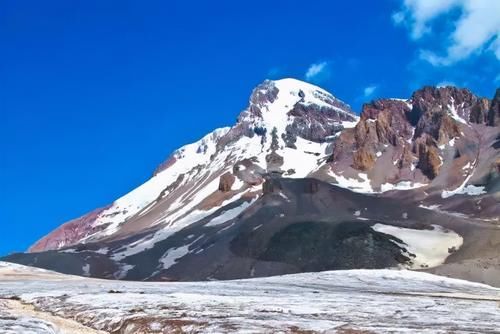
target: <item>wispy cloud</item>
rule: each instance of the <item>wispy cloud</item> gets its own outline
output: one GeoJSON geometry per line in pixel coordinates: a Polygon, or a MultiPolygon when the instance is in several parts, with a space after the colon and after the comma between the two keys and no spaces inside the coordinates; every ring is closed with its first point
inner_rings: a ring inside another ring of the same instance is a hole
{"type": "Polygon", "coordinates": [[[268,78],[273,79],[274,79],[280,76],[282,73],[283,72],[281,68],[277,67],[273,67],[271,68],[270,68],[267,74],[268,78]]]}
{"type": "Polygon", "coordinates": [[[375,85],[372,85],[365,87],[363,91],[363,96],[366,98],[372,97],[376,90],[377,90],[377,86],[375,85]]]}
{"type": "Polygon", "coordinates": [[[329,78],[330,74],[329,63],[325,61],[317,63],[315,63],[311,64],[308,68],[305,74],[305,79],[309,81],[316,82],[320,82],[325,80],[329,78]]]}
{"type": "Polygon", "coordinates": [[[456,86],[457,86],[457,84],[451,81],[442,81],[440,82],[435,86],[439,87],[456,86]]]}
{"type": "Polygon", "coordinates": [[[465,59],[474,54],[492,52],[500,61],[500,22],[499,18],[500,8],[500,1],[496,0],[404,0],[401,9],[392,15],[393,22],[399,26],[404,25],[409,29],[411,38],[417,41],[432,31],[433,23],[440,17],[445,17],[453,27],[448,34],[444,50],[421,50],[420,59],[424,60],[435,66],[448,66],[465,59]],[[455,10],[459,11],[461,15],[446,15],[455,10]]]}

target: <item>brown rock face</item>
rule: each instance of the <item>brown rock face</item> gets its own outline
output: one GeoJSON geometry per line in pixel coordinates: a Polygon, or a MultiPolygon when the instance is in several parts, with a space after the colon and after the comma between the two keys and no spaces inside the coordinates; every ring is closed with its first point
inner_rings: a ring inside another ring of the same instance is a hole
{"type": "Polygon", "coordinates": [[[361,171],[365,171],[370,170],[373,166],[375,162],[375,155],[366,148],[364,147],[354,153],[353,158],[353,168],[357,169],[361,171]]]}
{"type": "Polygon", "coordinates": [[[411,137],[412,130],[408,123],[408,115],[410,111],[409,105],[404,101],[388,99],[390,100],[380,100],[372,102],[363,106],[363,111],[361,117],[362,121],[372,120],[376,120],[376,129],[377,139],[378,143],[396,145],[397,143],[397,137],[402,137],[407,138],[411,137]]]}
{"type": "Polygon", "coordinates": [[[445,159],[455,159],[445,150],[455,144],[455,140],[461,143],[456,150],[459,154],[463,151],[472,156],[480,143],[469,124],[486,125],[489,109],[489,122],[493,124],[500,123],[499,111],[500,103],[500,89],[491,105],[488,99],[477,97],[468,90],[451,87],[440,88],[432,87],[425,87],[413,93],[410,100],[406,101],[391,99],[385,99],[371,102],[364,105],[359,122],[354,129],[345,130],[333,144],[332,155],[328,161],[334,172],[342,173],[345,169],[347,161],[351,161],[349,165],[356,171],[369,172],[378,176],[379,182],[393,182],[412,180],[422,183],[429,182],[438,176],[445,159]]]}
{"type": "Polygon", "coordinates": [[[488,125],[493,126],[499,126],[500,124],[500,88],[497,88],[495,95],[491,103],[491,105],[490,109],[488,113],[488,125]]]}
{"type": "Polygon", "coordinates": [[[440,167],[442,163],[440,157],[438,149],[434,145],[434,141],[429,137],[422,137],[417,139],[416,144],[415,142],[417,152],[418,160],[417,168],[419,168],[425,176],[426,175],[429,179],[434,179],[438,175],[440,167]]]}
{"type": "Polygon", "coordinates": [[[462,89],[454,87],[442,87],[440,88],[428,86],[414,92],[411,99],[413,103],[412,110],[410,114],[410,121],[413,125],[417,125],[424,115],[427,114],[432,115],[441,111],[447,111],[450,107],[454,107],[458,116],[465,120],[469,119],[469,116],[471,107],[477,103],[478,98],[467,89],[462,89]]]}
{"type": "Polygon", "coordinates": [[[234,175],[229,172],[225,172],[220,178],[218,190],[223,192],[227,192],[230,191],[236,179],[234,175]]]}
{"type": "Polygon", "coordinates": [[[439,143],[446,143],[451,139],[460,135],[459,125],[450,115],[449,111],[453,108],[456,110],[456,114],[464,120],[469,119],[468,115],[472,107],[477,104],[477,99],[469,90],[452,87],[441,88],[429,87],[425,87],[412,95],[413,106],[409,119],[412,124],[415,124],[415,139],[424,134],[428,134],[439,143]]]}
{"type": "Polygon", "coordinates": [[[489,109],[490,109],[490,102],[488,99],[484,98],[479,98],[476,104],[471,108],[470,117],[469,121],[473,123],[479,124],[483,124],[487,122],[489,109]]]}
{"type": "Polygon", "coordinates": [[[412,164],[413,160],[413,155],[411,151],[411,147],[409,144],[405,144],[403,148],[403,151],[398,161],[397,165],[399,169],[409,168],[412,164]]]}
{"type": "Polygon", "coordinates": [[[407,120],[407,115],[410,111],[408,104],[406,102],[398,100],[378,100],[364,105],[360,121],[353,130],[353,137],[345,130],[334,144],[333,151],[333,160],[349,154],[348,150],[353,150],[352,157],[353,161],[352,165],[356,170],[366,171],[370,170],[374,165],[376,161],[376,157],[375,152],[380,151],[387,145],[395,146],[412,137],[412,129],[407,120]]]}

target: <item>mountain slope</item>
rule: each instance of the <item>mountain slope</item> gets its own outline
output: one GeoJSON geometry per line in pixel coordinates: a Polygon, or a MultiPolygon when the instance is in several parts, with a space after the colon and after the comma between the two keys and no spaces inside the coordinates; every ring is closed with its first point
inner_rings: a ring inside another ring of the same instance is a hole
{"type": "Polygon", "coordinates": [[[384,99],[365,104],[359,122],[354,128],[343,131],[334,145],[329,165],[323,167],[333,179],[324,179],[341,184],[351,180],[366,192],[385,192],[393,190],[418,189],[409,193],[421,204],[439,206],[442,210],[459,211],[471,217],[491,219],[499,223],[500,209],[498,194],[500,178],[499,127],[489,124],[488,115],[493,113],[500,100],[498,91],[492,101],[476,96],[466,89],[451,87],[436,88],[426,87],[415,92],[409,100],[384,99]]]}
{"type": "Polygon", "coordinates": [[[29,251],[40,251],[59,248],[81,242],[90,242],[113,237],[122,237],[160,224],[174,230],[207,215],[222,203],[235,201],[243,196],[251,196],[257,189],[252,187],[262,183],[263,175],[270,172],[280,172],[289,177],[304,177],[318,167],[318,161],[325,156],[326,139],[345,128],[354,126],[357,119],[348,106],[325,91],[315,86],[292,79],[285,79],[277,81],[266,81],[253,90],[248,108],[241,113],[235,126],[216,130],[195,143],[180,148],[156,170],[152,178],[112,204],[66,224],[31,247],[29,251]]]}
{"type": "Polygon", "coordinates": [[[496,121],[500,96],[498,92],[492,101],[476,96],[466,89],[426,87],[415,92],[410,99],[383,99],[365,104],[359,117],[344,103],[320,88],[294,79],[263,82],[253,90],[248,107],[240,113],[235,126],[218,129],[196,142],[178,149],[156,169],[151,179],[113,203],[63,225],[30,248],[31,254],[14,254],[5,260],[81,275],[116,279],[157,280],[227,279],[335,269],[406,267],[414,269],[440,271],[469,279],[500,284],[496,276],[463,269],[480,264],[500,273],[499,233],[500,128],[496,121]]]}

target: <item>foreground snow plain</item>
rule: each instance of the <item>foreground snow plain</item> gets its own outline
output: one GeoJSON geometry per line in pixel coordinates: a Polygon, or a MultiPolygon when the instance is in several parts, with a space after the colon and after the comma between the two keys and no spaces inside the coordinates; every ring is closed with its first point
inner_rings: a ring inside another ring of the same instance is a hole
{"type": "Polygon", "coordinates": [[[500,333],[500,290],[486,285],[406,270],[359,270],[310,273],[232,281],[196,282],[172,282],[152,283],[97,280],[58,274],[43,270],[8,264],[0,262],[0,332],[5,333],[451,333],[500,333]],[[83,325],[77,332],[75,322],[83,325]]]}

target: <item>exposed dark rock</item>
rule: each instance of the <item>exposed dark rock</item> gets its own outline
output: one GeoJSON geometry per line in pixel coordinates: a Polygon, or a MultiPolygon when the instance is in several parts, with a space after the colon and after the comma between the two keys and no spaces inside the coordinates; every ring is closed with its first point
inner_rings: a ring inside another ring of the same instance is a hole
{"type": "Polygon", "coordinates": [[[270,240],[265,251],[259,255],[259,260],[284,262],[298,267],[302,271],[315,271],[344,269],[367,268],[383,268],[408,262],[411,259],[401,254],[401,249],[392,241],[390,236],[376,232],[364,223],[354,221],[337,224],[331,224],[324,222],[308,221],[291,225],[276,233],[270,240]]]}
{"type": "Polygon", "coordinates": [[[321,142],[325,141],[325,137],[332,136],[343,129],[339,122],[346,121],[354,121],[355,117],[351,114],[339,110],[332,107],[317,106],[312,104],[308,105],[297,103],[289,113],[290,116],[294,116],[293,122],[287,126],[287,136],[290,136],[289,142],[294,143],[297,136],[316,142],[321,142]]]}
{"type": "MultiPolygon", "coordinates": [[[[427,86],[413,93],[411,100],[413,106],[410,115],[410,120],[411,124],[420,128],[425,133],[426,125],[430,126],[432,124],[422,124],[418,126],[418,123],[421,122],[423,116],[427,114],[426,120],[432,120],[440,117],[439,115],[435,116],[433,115],[446,111],[451,107],[456,108],[457,115],[464,119],[468,119],[467,114],[471,107],[476,104],[477,97],[467,89],[460,89],[452,86],[438,88],[436,87],[427,86]]],[[[437,139],[434,133],[426,132],[432,135],[437,139]]],[[[419,135],[420,133],[415,134],[419,135]]]]}
{"type": "Polygon", "coordinates": [[[185,175],[184,174],[180,174],[175,181],[162,191],[158,197],[161,198],[175,189],[181,184],[184,179],[185,175]]]}
{"type": "MultiPolygon", "coordinates": [[[[327,161],[335,173],[342,173],[350,159],[350,166],[356,170],[364,173],[373,171],[380,179],[383,174],[387,174],[384,182],[394,183],[414,179],[421,183],[426,182],[422,178],[435,179],[441,170],[441,166],[451,155],[444,153],[447,148],[461,142],[455,149],[454,159],[475,159],[481,143],[477,131],[467,126],[467,122],[484,125],[489,111],[490,124],[500,105],[500,91],[497,91],[496,97],[490,105],[489,100],[477,97],[468,90],[451,87],[425,87],[414,92],[410,100],[406,101],[391,99],[383,99],[364,104],[359,123],[354,128],[343,131],[332,144],[332,154],[327,161]],[[390,151],[392,161],[387,161],[389,157],[382,157],[382,162],[378,166],[378,158],[386,151],[390,151]],[[391,163],[400,171],[392,170],[391,163]]],[[[452,180],[462,177],[461,171],[451,171],[459,175],[447,179],[452,180]]]]}
{"type": "Polygon", "coordinates": [[[488,113],[488,125],[493,126],[500,126],[500,88],[497,88],[495,95],[491,103],[490,109],[488,113]]]}
{"type": "Polygon", "coordinates": [[[490,107],[490,102],[488,99],[484,98],[480,98],[476,101],[478,102],[472,106],[470,114],[470,122],[478,124],[483,124],[487,122],[488,118],[488,114],[490,107]]]}

